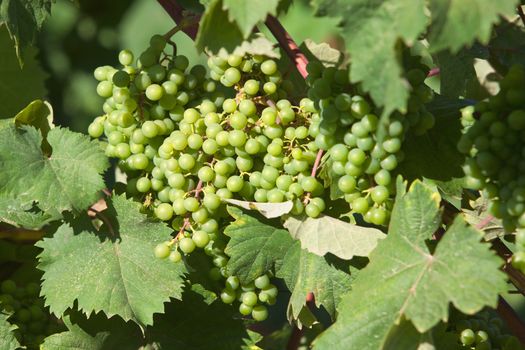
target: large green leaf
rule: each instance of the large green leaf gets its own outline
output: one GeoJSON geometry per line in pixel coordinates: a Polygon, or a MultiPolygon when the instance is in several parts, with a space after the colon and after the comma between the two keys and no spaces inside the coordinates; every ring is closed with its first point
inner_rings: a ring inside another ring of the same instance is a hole
{"type": "Polygon", "coordinates": [[[23,202],[15,198],[8,198],[0,197],[0,221],[16,227],[21,227],[29,229],[40,229],[51,221],[59,219],[62,215],[54,215],[40,211],[34,204],[32,201],[23,202]]]}
{"type": "Polygon", "coordinates": [[[457,334],[451,331],[446,332],[446,324],[442,323],[428,331],[423,333],[420,333],[416,330],[411,322],[404,319],[392,329],[382,349],[383,350],[438,350],[442,349],[451,350],[459,350],[463,348],[459,343],[457,334]]]}
{"type": "Polygon", "coordinates": [[[352,279],[349,273],[348,264],[343,264],[335,259],[331,259],[313,254],[301,248],[300,243],[296,242],[293,246],[289,248],[276,275],[278,278],[283,278],[289,290],[292,292],[288,308],[288,314],[290,319],[297,319],[302,309],[306,302],[306,297],[309,292],[313,293],[315,297],[315,302],[317,306],[323,306],[334,319],[335,317],[335,311],[342,295],[349,290],[352,279]]]}
{"type": "Polygon", "coordinates": [[[499,20],[501,15],[513,15],[516,7],[519,1],[515,0],[433,0],[429,2],[429,7],[431,14],[431,24],[428,36],[430,43],[430,49],[435,52],[448,48],[455,53],[462,47],[472,43],[476,40],[486,43],[490,38],[492,27],[499,20]]]}
{"type": "Polygon", "coordinates": [[[371,251],[376,247],[378,240],[384,238],[385,234],[377,229],[360,226],[345,222],[329,216],[322,216],[318,218],[311,218],[306,216],[296,217],[291,216],[285,220],[284,225],[289,231],[293,238],[300,240],[302,248],[320,256],[331,253],[343,259],[352,259],[353,256],[368,256],[371,251]]]}
{"type": "Polygon", "coordinates": [[[230,239],[224,252],[230,257],[227,265],[228,271],[234,275],[238,276],[242,283],[248,283],[268,271],[278,262],[282,260],[288,249],[293,244],[293,240],[287,230],[277,227],[246,213],[235,207],[228,207],[228,211],[236,220],[225,228],[224,232],[230,239]]]}
{"type": "Polygon", "coordinates": [[[212,0],[208,5],[200,21],[199,29],[195,42],[198,49],[202,50],[206,49],[216,54],[222,48],[229,52],[233,52],[233,50],[243,42],[243,35],[240,29],[236,23],[229,21],[228,14],[222,7],[222,0],[212,0]]]}
{"type": "Polygon", "coordinates": [[[20,345],[13,332],[17,327],[13,325],[7,321],[8,316],[0,312],[0,350],[14,350],[19,349],[20,345]]]}
{"type": "Polygon", "coordinates": [[[279,0],[253,0],[249,1],[241,0],[223,0],[223,8],[228,11],[230,22],[236,22],[245,38],[249,36],[256,25],[261,22],[264,22],[269,14],[276,15],[279,0]]]}
{"type": "Polygon", "coordinates": [[[105,187],[101,174],[108,166],[108,162],[103,152],[95,141],[91,141],[88,136],[73,132],[67,129],[55,128],[49,131],[47,140],[53,151],[49,156],[42,151],[42,143],[43,139],[40,131],[32,127],[24,126],[18,128],[11,126],[0,130],[0,164],[2,168],[0,175],[0,196],[7,198],[15,198],[20,202],[25,203],[35,201],[41,210],[52,215],[68,210],[80,211],[92,204],[99,198],[99,191],[105,187]]]}
{"type": "MultiPolygon", "coordinates": [[[[30,102],[38,98],[42,98],[46,95],[45,82],[47,75],[42,69],[35,57],[37,54],[37,50],[31,47],[24,51],[23,57],[25,63],[21,68],[7,30],[5,26],[0,24],[0,75],[3,79],[0,79],[0,119],[12,117],[30,102]]],[[[0,2],[0,13],[6,4],[16,2],[12,0],[0,2]]]]}
{"type": "Polygon", "coordinates": [[[382,1],[356,0],[313,0],[312,2],[317,6],[318,12],[342,19],[341,24],[346,45],[351,57],[351,66],[350,77],[353,82],[361,82],[364,89],[369,92],[376,104],[384,107],[384,113],[388,114],[394,110],[404,111],[409,94],[409,85],[401,76],[402,72],[398,58],[397,43],[401,40],[407,43],[412,43],[425,28],[428,21],[425,11],[426,0],[386,0],[382,1]]]}
{"type": "Polygon", "coordinates": [[[167,260],[155,259],[153,252],[155,246],[170,239],[172,230],[162,223],[152,221],[139,212],[140,205],[126,199],[122,196],[115,196],[109,204],[110,208],[102,213],[111,227],[106,224],[96,231],[90,221],[76,221],[72,226],[64,223],[51,238],[47,238],[36,244],[44,250],[39,256],[39,268],[44,271],[42,292],[52,312],[60,315],[77,301],[79,309],[87,313],[103,311],[108,317],[119,315],[125,320],[132,320],[141,325],[152,324],[154,313],[163,311],[165,302],[172,298],[181,298],[183,284],[184,264],[175,264],[167,260]]]}
{"type": "Polygon", "coordinates": [[[374,350],[382,348],[392,328],[404,317],[412,322],[420,333],[427,331],[441,321],[447,321],[450,302],[463,313],[474,314],[486,306],[496,307],[499,293],[506,291],[506,275],[499,270],[502,261],[490,249],[489,245],[480,242],[482,233],[467,225],[461,215],[456,218],[432,253],[426,243],[440,225],[439,194],[416,180],[406,195],[400,185],[393,211],[387,238],[381,241],[370,256],[370,262],[358,275],[352,285],[352,291],[343,297],[338,309],[339,313],[336,323],[316,340],[314,349],[351,349],[374,350]]]}

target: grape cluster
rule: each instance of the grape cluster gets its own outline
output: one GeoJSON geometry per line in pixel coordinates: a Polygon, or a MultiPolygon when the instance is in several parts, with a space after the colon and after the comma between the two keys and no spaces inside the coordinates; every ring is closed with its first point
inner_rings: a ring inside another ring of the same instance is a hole
{"type": "Polygon", "coordinates": [[[509,334],[501,318],[496,313],[486,310],[471,317],[464,317],[460,320],[452,322],[454,330],[450,330],[457,333],[458,341],[464,349],[479,350],[513,350],[522,349],[519,340],[514,336],[509,334]]]}
{"type": "Polygon", "coordinates": [[[403,159],[402,142],[409,127],[416,134],[422,134],[434,126],[434,116],[426,110],[424,104],[430,101],[433,95],[432,90],[423,83],[429,69],[413,57],[409,57],[408,62],[413,68],[408,71],[406,78],[413,88],[413,92],[408,102],[407,113],[393,113],[388,120],[380,121],[377,115],[382,112],[369,99],[358,91],[360,87],[350,86],[347,69],[326,68],[317,62],[310,62],[307,68],[309,74],[307,80],[311,88],[308,93],[309,98],[302,101],[304,108],[313,114],[309,132],[318,148],[329,152],[332,177],[332,185],[335,189],[336,196],[343,197],[351,206],[352,212],[361,214],[365,221],[381,226],[387,222],[393,203],[392,195],[396,189],[392,173],[403,159]]]}
{"type": "Polygon", "coordinates": [[[11,315],[8,321],[17,326],[16,335],[22,345],[26,346],[30,349],[37,349],[46,336],[55,333],[60,330],[56,321],[45,307],[43,298],[39,298],[40,286],[36,283],[29,283],[24,286],[19,286],[12,280],[4,280],[0,285],[0,310],[11,315]]]}
{"type": "MultiPolygon", "coordinates": [[[[512,232],[517,228],[525,228],[525,179],[520,175],[525,169],[525,94],[522,87],[525,83],[525,70],[522,66],[516,65],[510,68],[506,76],[501,80],[499,93],[485,101],[479,102],[475,107],[475,120],[464,132],[458,143],[458,150],[467,156],[463,169],[466,175],[465,182],[466,187],[475,190],[482,190],[490,202],[488,210],[494,216],[501,219],[506,232],[512,232]]],[[[519,262],[523,259],[516,257],[519,262]]],[[[524,265],[517,262],[519,266],[524,265]]]]}

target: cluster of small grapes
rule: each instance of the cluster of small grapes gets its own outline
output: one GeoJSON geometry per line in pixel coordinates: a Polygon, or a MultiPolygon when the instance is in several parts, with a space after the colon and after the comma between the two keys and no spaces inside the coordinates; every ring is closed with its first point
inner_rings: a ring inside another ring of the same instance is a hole
{"type": "Polygon", "coordinates": [[[466,129],[458,143],[458,149],[467,156],[463,169],[466,175],[465,187],[475,190],[483,190],[486,196],[490,199],[489,212],[496,217],[502,219],[503,225],[507,232],[512,232],[517,228],[525,228],[525,179],[519,175],[525,170],[525,118],[525,95],[522,88],[525,83],[525,70],[522,66],[516,65],[510,68],[506,76],[501,80],[499,93],[485,101],[479,102],[475,107],[475,111],[479,116],[470,127],[466,129]]]}
{"type": "Polygon", "coordinates": [[[223,200],[233,198],[250,201],[279,203],[288,200],[294,200],[293,213],[305,213],[315,218],[325,209],[325,202],[320,196],[324,190],[323,185],[311,174],[317,155],[318,148],[309,134],[311,112],[284,99],[289,86],[278,71],[276,62],[262,57],[230,55],[226,58],[213,57],[209,60],[211,79],[207,79],[205,67],[196,66],[187,71],[189,61],[182,55],[174,56],[165,53],[166,41],[163,36],[153,36],[148,49],[139,57],[137,66],[133,66],[133,55],[128,51],[122,51],[118,56],[123,68],[102,67],[95,70],[95,77],[101,81],[97,89],[99,95],[106,98],[103,108],[105,115],[95,119],[89,128],[91,137],[105,136],[108,141],[106,149],[107,156],[120,158],[119,166],[127,175],[127,193],[144,202],[158,219],[168,222],[177,233],[173,240],[158,245],[155,249],[155,256],[177,262],[200,247],[212,258],[214,266],[210,274],[227,280],[221,298],[226,302],[241,301],[240,312],[244,315],[251,313],[254,319],[261,320],[266,317],[266,309],[261,303],[274,304],[277,288],[269,283],[269,275],[260,276],[253,284],[239,285],[237,277],[230,274],[226,268],[228,258],[224,251],[228,239],[219,228],[229,220],[223,200]],[[233,98],[225,98],[215,93],[215,79],[231,90],[233,98]]]}
{"type": "Polygon", "coordinates": [[[495,312],[483,311],[474,316],[462,319],[456,322],[454,331],[458,336],[458,341],[464,349],[479,350],[515,350],[522,349],[519,341],[515,336],[508,334],[501,319],[495,312]]]}
{"type": "Polygon", "coordinates": [[[44,306],[44,299],[39,297],[40,287],[37,283],[29,283],[24,286],[17,286],[13,280],[4,280],[0,286],[0,311],[12,314],[9,318],[8,321],[17,326],[16,334],[19,341],[29,349],[37,349],[46,336],[60,331],[59,325],[53,320],[48,311],[44,306]]]}
{"type": "Polygon", "coordinates": [[[317,62],[312,62],[307,66],[308,76],[307,81],[311,87],[308,93],[309,99],[303,101],[305,109],[313,113],[309,134],[315,138],[315,145],[320,149],[329,151],[331,162],[331,170],[336,180],[332,182],[337,191],[351,206],[352,212],[361,214],[365,221],[378,225],[386,224],[393,205],[393,196],[395,189],[392,173],[403,159],[401,148],[404,137],[409,128],[416,134],[422,134],[434,126],[434,116],[426,110],[424,104],[430,101],[433,96],[431,89],[423,83],[429,69],[414,58],[409,63],[411,68],[407,73],[407,79],[412,86],[413,92],[409,100],[406,114],[394,113],[381,124],[376,113],[380,112],[371,101],[357,91],[348,81],[348,73],[347,69],[326,68],[317,62]]]}

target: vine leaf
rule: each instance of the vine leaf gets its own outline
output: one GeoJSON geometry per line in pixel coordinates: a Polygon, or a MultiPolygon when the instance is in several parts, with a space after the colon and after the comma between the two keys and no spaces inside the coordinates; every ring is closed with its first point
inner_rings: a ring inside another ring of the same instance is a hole
{"type": "Polygon", "coordinates": [[[8,29],[11,37],[15,44],[16,52],[22,64],[22,56],[21,52],[24,47],[34,42],[36,31],[41,29],[43,23],[50,14],[52,0],[3,0],[0,9],[0,23],[4,22],[8,29]]]}
{"type": "Polygon", "coordinates": [[[281,265],[277,271],[276,276],[284,279],[288,289],[292,292],[288,308],[288,316],[290,320],[297,319],[306,301],[306,297],[309,292],[314,292],[316,306],[323,306],[332,317],[335,318],[335,311],[341,297],[345,293],[350,289],[352,278],[346,265],[337,260],[319,256],[302,249],[299,242],[295,242],[293,246],[289,248],[285,255],[281,265]]]}
{"type": "Polygon", "coordinates": [[[5,314],[0,312],[0,349],[5,350],[14,350],[19,349],[21,345],[16,338],[14,332],[18,328],[7,321],[9,316],[5,314]]]}
{"type": "Polygon", "coordinates": [[[487,0],[447,0],[445,1],[429,1],[429,7],[431,14],[431,25],[429,31],[428,37],[430,44],[430,49],[434,52],[449,48],[452,52],[456,52],[465,45],[472,44],[476,39],[485,44],[489,41],[493,25],[500,20],[500,16],[509,15],[514,15],[515,7],[518,1],[512,0],[501,0],[497,1],[487,0]]]}
{"type": "Polygon", "coordinates": [[[352,62],[350,72],[350,77],[353,82],[361,82],[364,89],[369,92],[376,105],[384,106],[384,114],[386,115],[395,110],[405,111],[410,88],[408,82],[400,77],[402,72],[398,59],[397,48],[398,41],[402,40],[409,44],[415,41],[420,33],[425,29],[428,19],[425,13],[426,0],[391,0],[371,2],[367,0],[313,0],[313,4],[317,7],[319,13],[342,19],[341,24],[347,48],[351,56],[352,62]]]}
{"type": "Polygon", "coordinates": [[[230,204],[235,205],[247,210],[256,210],[262,215],[267,218],[273,218],[280,217],[285,214],[289,213],[293,207],[293,202],[289,201],[278,203],[260,203],[256,202],[244,201],[232,199],[225,199],[224,201],[230,204]]]}
{"type": "Polygon", "coordinates": [[[21,227],[29,229],[36,230],[41,228],[52,221],[59,219],[62,215],[52,215],[41,211],[36,207],[32,201],[23,202],[15,198],[2,198],[0,200],[0,221],[16,227],[21,227]]]}
{"type": "Polygon", "coordinates": [[[310,61],[315,60],[320,62],[326,67],[337,67],[342,62],[343,58],[343,54],[339,50],[332,48],[329,44],[325,43],[317,43],[307,38],[300,46],[301,50],[303,51],[310,61]]]}
{"type": "Polygon", "coordinates": [[[457,335],[452,332],[447,332],[447,325],[442,323],[423,333],[418,332],[410,321],[403,319],[400,324],[395,326],[390,332],[384,346],[381,348],[384,350],[397,350],[401,349],[406,350],[433,350],[438,349],[457,350],[461,350],[462,346],[459,344],[457,335]]]}
{"type": "Polygon", "coordinates": [[[107,169],[108,161],[98,144],[87,136],[57,127],[50,130],[46,140],[52,148],[52,152],[49,156],[42,151],[43,141],[41,131],[29,126],[22,126],[18,128],[10,126],[0,130],[0,163],[3,169],[0,173],[0,195],[10,198],[16,198],[20,203],[36,202],[41,210],[53,216],[69,210],[81,211],[99,199],[99,193],[105,186],[101,173],[107,169]]]}
{"type": "Polygon", "coordinates": [[[251,34],[254,27],[259,23],[264,21],[268,15],[276,15],[278,4],[279,6],[279,0],[253,0],[249,1],[241,0],[223,0],[223,8],[228,11],[230,22],[236,22],[242,33],[244,38],[246,38],[251,34]]]}
{"type": "Polygon", "coordinates": [[[293,238],[300,240],[302,247],[310,252],[320,256],[331,253],[342,259],[352,259],[353,256],[368,256],[372,250],[376,247],[378,240],[384,238],[385,234],[378,229],[359,226],[336,219],[332,217],[324,215],[318,218],[312,218],[305,216],[297,217],[291,216],[286,219],[283,226],[287,228],[293,238]]]}
{"type": "Polygon", "coordinates": [[[282,260],[290,246],[293,244],[293,240],[287,230],[281,228],[277,228],[250,215],[237,208],[229,206],[228,211],[235,221],[225,228],[224,232],[230,239],[225,249],[225,253],[230,257],[227,268],[232,274],[238,276],[241,282],[245,284],[250,282],[261,275],[265,273],[282,260]]]}
{"type": "Polygon", "coordinates": [[[227,52],[231,52],[243,42],[243,35],[236,23],[232,22],[228,19],[228,14],[222,7],[222,0],[211,0],[200,20],[199,28],[195,42],[197,48],[201,50],[207,49],[213,53],[217,53],[223,47],[227,52]]]}
{"type": "Polygon", "coordinates": [[[71,225],[65,224],[60,227],[51,238],[46,238],[36,245],[44,250],[39,256],[38,268],[44,271],[42,293],[46,298],[46,302],[54,314],[60,315],[77,301],[79,309],[87,313],[103,311],[108,317],[119,315],[125,320],[132,320],[142,326],[152,324],[154,313],[163,311],[165,302],[172,298],[181,298],[185,269],[183,264],[174,264],[166,260],[156,259],[153,254],[155,246],[170,239],[171,230],[162,223],[152,221],[139,212],[139,204],[127,200],[122,196],[114,196],[103,215],[111,220],[111,228],[105,224],[97,232],[89,220],[78,220],[71,225]]]}
{"type": "Polygon", "coordinates": [[[382,349],[391,328],[404,317],[412,322],[419,333],[427,331],[441,321],[447,321],[450,302],[463,313],[474,314],[486,306],[496,307],[499,293],[506,291],[506,276],[499,269],[502,262],[490,249],[489,245],[480,242],[483,233],[467,225],[461,215],[456,218],[432,253],[426,244],[440,224],[439,195],[417,180],[406,194],[400,184],[387,236],[370,255],[370,262],[358,275],[352,285],[352,291],[343,297],[338,309],[338,318],[334,325],[316,340],[314,349],[382,349]]]}
{"type": "MultiPolygon", "coordinates": [[[[10,118],[23,108],[30,102],[37,98],[41,98],[46,95],[45,82],[47,75],[40,66],[36,58],[38,50],[32,47],[27,48],[24,52],[23,56],[25,63],[23,67],[20,66],[14,49],[5,25],[0,25],[0,73],[2,77],[0,81],[0,118],[10,118]]],[[[0,10],[5,6],[3,1],[0,10]]]]}

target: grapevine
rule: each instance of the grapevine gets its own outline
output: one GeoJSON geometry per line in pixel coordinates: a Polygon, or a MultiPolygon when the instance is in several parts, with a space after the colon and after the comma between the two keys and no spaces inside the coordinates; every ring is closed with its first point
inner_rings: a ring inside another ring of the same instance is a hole
{"type": "Polygon", "coordinates": [[[524,350],[525,326],[517,300],[525,296],[525,182],[520,174],[525,168],[523,141],[525,134],[525,63],[521,56],[524,10],[517,0],[453,2],[395,2],[265,1],[212,0],[199,2],[160,0],[139,6],[113,3],[70,6],[46,1],[3,5],[0,14],[0,45],[4,57],[0,87],[0,325],[0,349],[225,349],[417,349],[524,350]]]}

